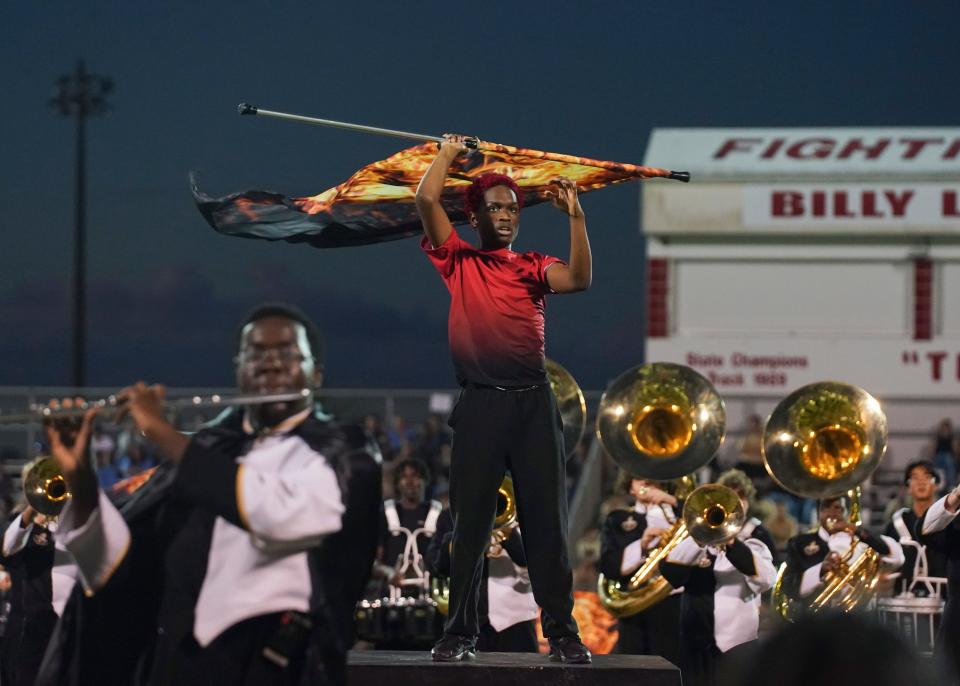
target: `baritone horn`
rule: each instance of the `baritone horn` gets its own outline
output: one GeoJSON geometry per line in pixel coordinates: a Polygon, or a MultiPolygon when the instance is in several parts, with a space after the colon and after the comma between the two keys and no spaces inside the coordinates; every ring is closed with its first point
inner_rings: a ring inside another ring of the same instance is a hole
{"type": "MultiPolygon", "coordinates": [[[[763,438],[763,459],[765,468],[772,478],[785,489],[802,497],[821,499],[849,494],[851,501],[851,520],[859,524],[860,486],[878,467],[885,453],[887,442],[887,422],[879,402],[861,387],[837,382],[821,382],[805,386],[795,391],[777,405],[767,422],[763,438]]],[[[783,587],[786,565],[781,566],[773,591],[772,604],[781,615],[792,621],[799,615],[834,607],[846,612],[865,606],[872,599],[878,583],[880,567],[879,555],[869,547],[855,555],[859,540],[854,536],[850,547],[842,557],[837,571],[826,574],[823,590],[810,600],[790,598],[783,587]]]]}

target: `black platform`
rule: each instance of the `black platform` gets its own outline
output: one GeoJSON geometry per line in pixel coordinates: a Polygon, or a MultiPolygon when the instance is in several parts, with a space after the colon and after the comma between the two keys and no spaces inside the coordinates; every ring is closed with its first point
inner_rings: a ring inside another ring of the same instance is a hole
{"type": "Polygon", "coordinates": [[[613,686],[681,686],[680,670],[663,658],[654,656],[594,655],[592,665],[564,665],[552,662],[543,654],[481,653],[476,659],[457,663],[433,663],[428,652],[371,651],[350,651],[348,659],[348,686],[613,686]]]}

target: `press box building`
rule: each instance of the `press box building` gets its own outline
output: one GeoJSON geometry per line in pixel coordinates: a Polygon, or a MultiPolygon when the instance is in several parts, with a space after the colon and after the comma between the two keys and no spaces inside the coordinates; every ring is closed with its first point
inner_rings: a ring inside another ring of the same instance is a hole
{"type": "Polygon", "coordinates": [[[641,227],[646,239],[648,266],[646,360],[687,364],[711,379],[727,403],[728,425],[736,432],[749,412],[765,416],[781,398],[804,384],[830,379],[860,385],[882,400],[891,432],[886,467],[902,467],[920,453],[941,418],[948,417],[960,428],[960,128],[793,128],[785,129],[654,129],[647,149],[646,164],[692,172],[691,184],[648,183],[643,186],[641,227]]]}

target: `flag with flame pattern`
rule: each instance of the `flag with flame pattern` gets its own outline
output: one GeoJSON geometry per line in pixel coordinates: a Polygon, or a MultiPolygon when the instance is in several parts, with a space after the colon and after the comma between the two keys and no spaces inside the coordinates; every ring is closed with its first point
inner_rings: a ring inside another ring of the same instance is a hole
{"type": "MultiPolygon", "coordinates": [[[[191,187],[199,210],[215,230],[226,235],[309,244],[319,249],[376,243],[422,234],[422,226],[414,204],[415,188],[438,152],[436,143],[425,143],[401,151],[385,159],[365,166],[344,182],[317,195],[306,197],[289,197],[269,191],[251,190],[217,198],[202,194],[192,176],[191,187]]],[[[484,142],[480,142],[479,149],[460,155],[450,168],[441,200],[452,222],[461,223],[467,220],[462,201],[462,192],[472,179],[484,173],[503,173],[514,179],[523,192],[525,207],[548,200],[546,192],[552,179],[563,176],[575,181],[581,194],[628,180],[660,177],[686,180],[683,172],[591,159],[484,142]]]]}

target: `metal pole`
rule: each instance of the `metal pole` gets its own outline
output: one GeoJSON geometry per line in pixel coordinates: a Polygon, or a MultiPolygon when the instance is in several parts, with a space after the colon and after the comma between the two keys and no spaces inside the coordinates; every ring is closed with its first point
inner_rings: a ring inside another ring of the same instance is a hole
{"type": "Polygon", "coordinates": [[[86,120],[88,116],[104,112],[108,107],[105,97],[112,89],[112,83],[109,79],[87,72],[83,60],[78,60],[74,74],[59,77],[57,84],[57,92],[50,102],[51,106],[62,115],[76,117],[75,166],[75,186],[73,300],[73,385],[79,389],[86,384],[86,239],[86,120]]]}
{"type": "MultiPolygon", "coordinates": [[[[75,179],[75,222],[74,269],[73,383],[78,388],[85,386],[86,336],[86,220],[85,137],[86,108],[81,104],[76,110],[76,156],[75,179]]],[[[85,80],[84,66],[82,61],[77,64],[76,81],[82,84],[85,80]]]]}
{"type": "MultiPolygon", "coordinates": [[[[397,130],[306,116],[262,109],[242,102],[238,107],[238,114],[243,115],[256,115],[323,126],[408,139],[424,142],[443,142],[443,137],[409,132],[397,130]]],[[[476,148],[478,142],[476,138],[469,138],[464,142],[468,147],[476,148]]]]}

